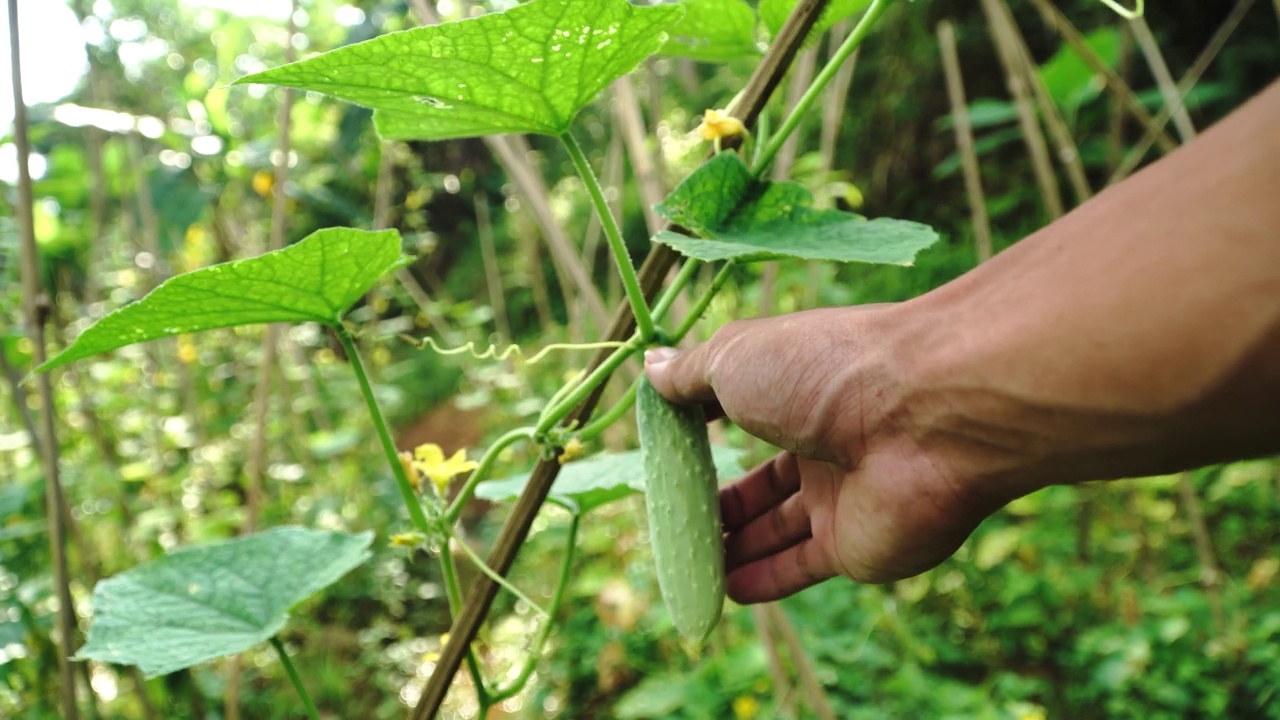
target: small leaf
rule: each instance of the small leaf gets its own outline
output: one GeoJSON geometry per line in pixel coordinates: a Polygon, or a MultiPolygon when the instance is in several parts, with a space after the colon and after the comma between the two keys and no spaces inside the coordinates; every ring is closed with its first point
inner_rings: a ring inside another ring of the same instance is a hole
{"type": "Polygon", "coordinates": [[[205,330],[259,323],[313,321],[331,325],[338,323],[343,313],[383,275],[409,262],[401,252],[399,234],[393,230],[371,232],[347,228],[332,228],[318,231],[294,245],[256,257],[217,265],[172,277],[140,300],[110,313],[81,333],[70,347],[37,369],[39,373],[80,359],[144,341],[205,330]]]}
{"type": "MultiPolygon", "coordinates": [[[[810,33],[810,40],[823,33],[842,20],[864,10],[871,4],[871,0],[831,0],[830,4],[810,33]]],[[[758,9],[761,18],[771,35],[776,35],[799,0],[761,0],[758,9]]]]}
{"type": "Polygon", "coordinates": [[[334,582],[370,557],[371,531],[355,535],[284,527],[233,540],[179,550],[98,583],[93,596],[94,614],[87,641],[75,657],[138,666],[148,678],[169,673],[209,660],[237,653],[273,636],[283,627],[293,606],[334,582]]]}
{"type": "Polygon", "coordinates": [[[814,208],[812,194],[798,183],[757,181],[735,153],[724,152],[711,159],[682,182],[656,209],[660,215],[699,234],[695,238],[665,230],[653,238],[655,242],[667,244],[687,256],[709,261],[735,258],[744,262],[790,257],[806,259],[910,265],[918,251],[938,241],[937,233],[924,224],[887,218],[869,221],[856,214],[814,208]]]}
{"type": "Polygon", "coordinates": [[[639,8],[623,0],[535,0],[508,10],[471,19],[394,33],[236,80],[235,84],[263,83],[316,91],[374,109],[375,127],[384,138],[434,140],[508,133],[564,134],[579,111],[615,80],[633,70],[640,62],[660,49],[668,32],[684,12],[678,4],[639,8]]]}
{"type": "Polygon", "coordinates": [[[686,57],[705,62],[722,62],[743,57],[760,56],[760,50],[756,43],[756,15],[753,9],[742,0],[687,0],[682,4],[685,9],[685,16],[670,30],[670,38],[660,51],[661,55],[686,57]]]}
{"type": "MultiPolygon", "coordinates": [[[[569,463],[563,466],[549,494],[552,498],[572,501],[582,513],[644,490],[643,466],[639,449],[620,453],[601,453],[586,459],[569,463]]],[[[521,494],[530,476],[525,474],[498,480],[486,481],[477,486],[476,497],[496,501],[514,500],[521,494]]],[[[740,459],[743,453],[739,450],[712,445],[713,458],[721,483],[733,480],[742,474],[740,459]]]]}

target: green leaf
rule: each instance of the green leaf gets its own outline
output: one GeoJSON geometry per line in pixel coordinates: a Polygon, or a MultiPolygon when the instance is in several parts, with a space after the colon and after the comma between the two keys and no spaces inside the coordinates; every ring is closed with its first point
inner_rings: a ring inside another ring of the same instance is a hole
{"type": "MultiPolygon", "coordinates": [[[[830,4],[810,33],[810,40],[823,33],[842,20],[864,10],[871,4],[871,0],[831,0],[830,4]]],[[[799,0],[761,0],[758,10],[761,19],[772,35],[776,35],[799,0]]]]}
{"type": "Polygon", "coordinates": [[[233,540],[179,550],[98,583],[93,595],[93,618],[86,643],[75,657],[138,666],[148,678],[169,673],[209,660],[237,653],[273,636],[283,627],[293,606],[334,582],[370,557],[371,531],[355,535],[284,527],[233,540]]]}
{"type": "MultiPolygon", "coordinates": [[[[554,499],[571,501],[583,513],[645,489],[640,450],[617,453],[603,453],[564,465],[549,494],[554,499]]],[[[524,474],[499,480],[486,481],[477,486],[475,496],[494,501],[509,501],[519,497],[531,475],[524,474]]],[[[713,459],[721,482],[736,479],[743,472],[740,460],[742,451],[726,447],[712,445],[713,459]]]]}
{"type": "Polygon", "coordinates": [[[735,258],[744,262],[790,257],[808,259],[910,265],[918,251],[936,242],[939,235],[928,226],[914,222],[885,218],[870,221],[849,212],[814,209],[812,194],[798,183],[757,181],[736,154],[724,151],[687,177],[656,209],[661,216],[698,234],[697,238],[665,230],[653,238],[655,242],[667,244],[687,256],[709,261],[735,258]]]}
{"type": "Polygon", "coordinates": [[[637,7],[623,0],[534,0],[501,13],[390,34],[236,80],[235,84],[264,83],[320,92],[374,109],[375,128],[385,138],[435,140],[507,133],[564,134],[577,114],[614,80],[632,71],[640,62],[660,49],[669,31],[684,13],[680,5],[637,7]]]}
{"type": "Polygon", "coordinates": [[[742,0],[686,0],[683,4],[686,15],[671,29],[669,41],[662,47],[660,54],[670,56],[682,56],[706,62],[722,62],[743,57],[760,56],[760,49],[756,43],[756,31],[757,21],[755,11],[742,0]]]}
{"type": "Polygon", "coordinates": [[[36,369],[39,373],[80,359],[144,341],[205,330],[259,323],[313,321],[333,325],[339,322],[343,313],[370,289],[380,277],[410,261],[401,253],[399,234],[393,230],[371,232],[347,228],[332,228],[318,231],[294,245],[250,259],[229,262],[178,275],[158,286],[141,300],[110,313],[84,331],[69,348],[36,369]]]}

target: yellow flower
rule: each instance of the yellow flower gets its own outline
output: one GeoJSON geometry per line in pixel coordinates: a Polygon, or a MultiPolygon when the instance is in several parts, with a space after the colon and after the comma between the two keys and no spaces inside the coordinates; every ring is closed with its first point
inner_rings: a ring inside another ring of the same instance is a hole
{"type": "Polygon", "coordinates": [[[264,170],[258,170],[252,177],[252,187],[255,193],[262,197],[267,197],[272,193],[274,182],[274,177],[272,173],[264,170]]]}
{"type": "Polygon", "coordinates": [[[419,532],[407,532],[394,534],[390,538],[390,545],[393,547],[398,547],[415,548],[421,546],[425,540],[425,536],[419,532]]]}
{"type": "Polygon", "coordinates": [[[585,447],[578,437],[572,437],[565,445],[562,452],[558,457],[558,462],[562,465],[571,461],[585,453],[585,447]]]}
{"type": "Polygon", "coordinates": [[[439,445],[428,443],[417,447],[414,454],[416,459],[413,464],[416,470],[430,479],[438,495],[444,499],[450,480],[455,476],[478,468],[478,462],[466,460],[466,449],[460,449],[451,457],[447,459],[439,445]]]}
{"type": "Polygon", "coordinates": [[[759,710],[759,704],[754,696],[744,695],[733,699],[732,707],[735,718],[739,720],[749,720],[755,717],[759,710]]]}
{"type": "Polygon", "coordinates": [[[697,129],[702,138],[709,141],[714,141],[729,137],[734,137],[745,133],[745,128],[742,122],[723,111],[711,109],[705,111],[702,123],[697,129]]]}

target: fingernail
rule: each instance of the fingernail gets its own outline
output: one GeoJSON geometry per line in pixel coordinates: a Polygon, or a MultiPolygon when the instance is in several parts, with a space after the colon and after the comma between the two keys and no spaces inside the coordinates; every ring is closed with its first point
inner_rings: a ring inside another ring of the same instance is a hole
{"type": "Polygon", "coordinates": [[[644,357],[646,366],[658,366],[664,364],[673,359],[678,355],[678,350],[668,347],[657,347],[646,350],[644,357]]]}

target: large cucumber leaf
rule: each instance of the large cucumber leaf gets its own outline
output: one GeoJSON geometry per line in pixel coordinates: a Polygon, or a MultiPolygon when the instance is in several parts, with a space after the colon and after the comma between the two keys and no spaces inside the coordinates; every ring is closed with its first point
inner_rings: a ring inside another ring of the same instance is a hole
{"type": "Polygon", "coordinates": [[[329,585],[370,557],[371,532],[353,535],[294,527],[282,527],[242,538],[179,550],[98,583],[93,594],[93,618],[86,643],[75,658],[138,666],[147,677],[170,673],[208,660],[239,653],[275,635],[284,625],[293,606],[329,585]]]}
{"type": "Polygon", "coordinates": [[[939,236],[929,225],[884,217],[869,221],[859,215],[835,210],[814,209],[812,193],[797,183],[756,180],[737,154],[723,151],[690,175],[655,210],[665,218],[695,232],[699,238],[664,230],[654,237],[655,242],[667,244],[687,256],[706,261],[734,258],[744,262],[792,257],[805,259],[910,265],[918,251],[935,243],[939,236]]]}
{"type": "Polygon", "coordinates": [[[433,140],[511,133],[564,134],[579,111],[616,79],[632,71],[641,61],[658,51],[684,11],[681,5],[635,6],[623,0],[534,0],[502,12],[465,20],[393,33],[236,80],[236,84],[253,83],[272,84],[320,92],[373,109],[377,131],[385,138],[433,140]]]}
{"type": "Polygon", "coordinates": [[[66,350],[36,369],[42,371],[128,345],[169,336],[219,328],[258,323],[313,321],[332,325],[385,274],[407,263],[410,259],[402,254],[400,236],[393,230],[371,232],[348,228],[331,228],[318,231],[294,245],[253,258],[214,265],[170,278],[138,301],[110,313],[84,331],[66,350]]]}

